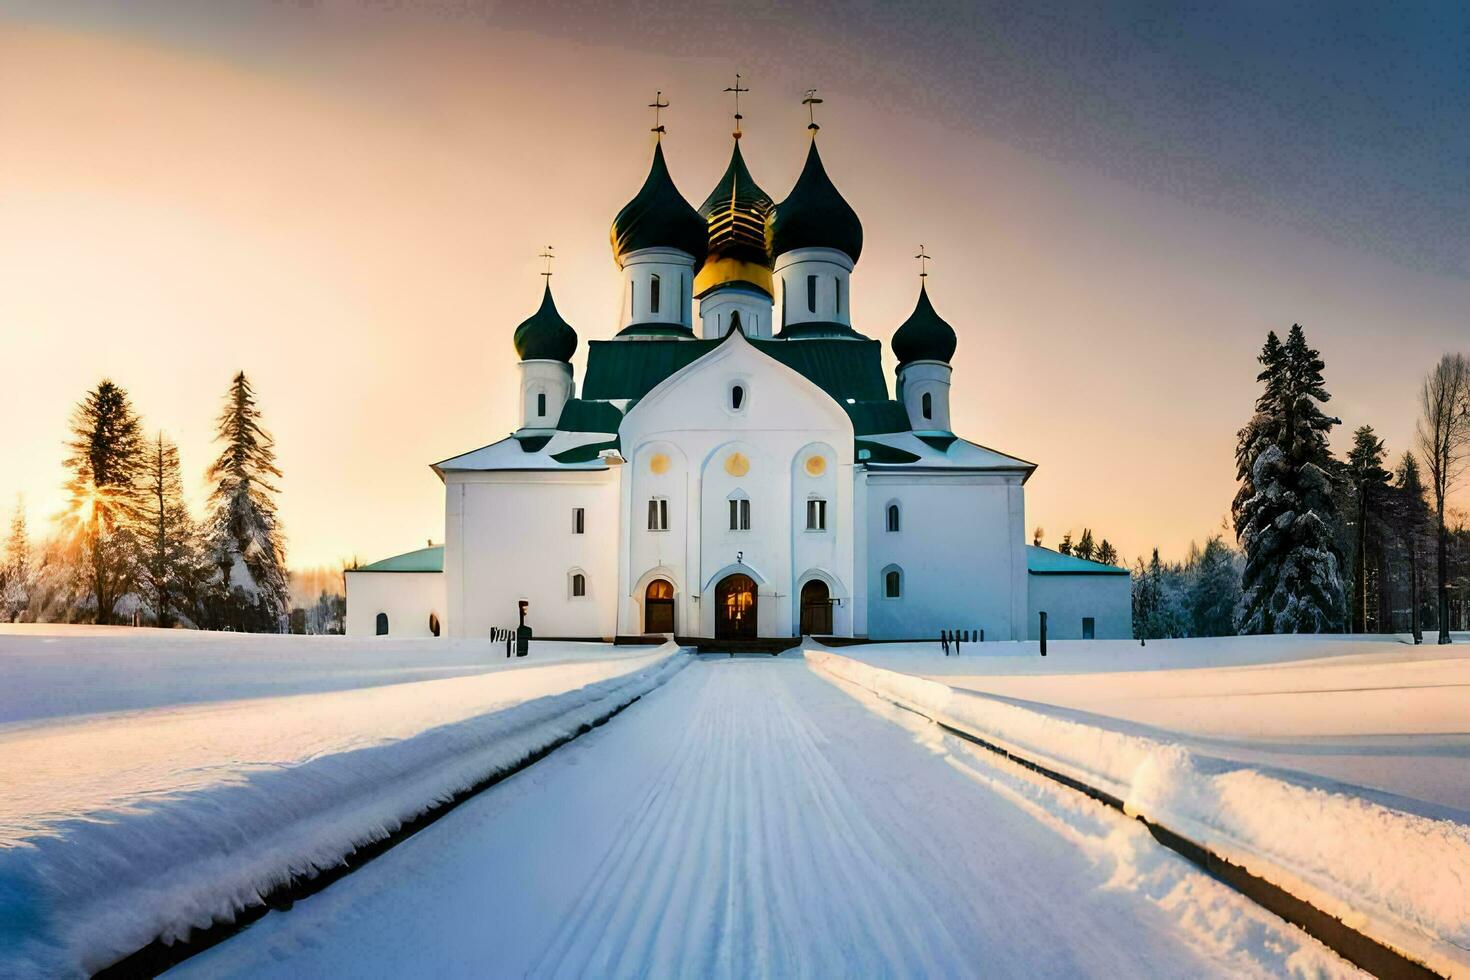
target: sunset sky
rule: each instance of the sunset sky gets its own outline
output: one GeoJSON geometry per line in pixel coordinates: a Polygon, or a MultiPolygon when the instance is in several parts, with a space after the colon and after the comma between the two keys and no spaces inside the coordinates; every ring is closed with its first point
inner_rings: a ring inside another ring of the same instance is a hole
{"type": "Polygon", "coordinates": [[[584,341],[614,334],[620,288],[607,227],[648,171],[653,91],[665,92],[668,162],[681,191],[698,206],[730,154],[728,85],[738,69],[746,79],[744,154],[757,181],[779,201],[800,171],[807,139],[803,89],[821,89],[820,138],[828,172],[864,222],[866,243],[851,285],[855,327],[885,343],[915,303],[919,242],[931,256],[930,296],[959,334],[952,421],[960,435],[1041,464],[1028,485],[1028,526],[1044,525],[1049,543],[1087,524],[1131,558],[1156,543],[1169,558],[1220,527],[1234,492],[1233,442],[1256,394],[1254,358],[1267,332],[1301,322],[1324,358],[1340,450],[1358,424],[1374,424],[1395,459],[1411,444],[1418,382],[1444,350],[1470,350],[1470,7],[1449,3],[1383,11],[1344,3],[1151,5],[941,4],[479,3],[474,0],[0,2],[0,512],[22,495],[37,534],[61,506],[67,415],[102,376],[128,388],[149,432],[162,428],[179,443],[193,500],[202,504],[214,417],[233,371],[252,377],[285,474],[280,505],[293,566],[381,557],[443,539],[442,486],[426,464],[495,441],[516,426],[513,329],[540,301],[539,252],[556,245],[556,303],[584,341]]]}

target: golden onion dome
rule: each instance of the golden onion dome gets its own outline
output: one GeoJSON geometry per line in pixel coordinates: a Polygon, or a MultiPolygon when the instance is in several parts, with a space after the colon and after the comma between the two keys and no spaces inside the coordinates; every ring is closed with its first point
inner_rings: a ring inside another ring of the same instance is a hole
{"type": "Polygon", "coordinates": [[[754,286],[769,295],[773,295],[772,262],[767,243],[766,221],[774,205],[770,196],[755,183],[745,164],[737,140],[727,170],[699,210],[708,227],[708,254],[695,279],[694,292],[701,296],[719,286],[731,283],[742,283],[754,286]]]}

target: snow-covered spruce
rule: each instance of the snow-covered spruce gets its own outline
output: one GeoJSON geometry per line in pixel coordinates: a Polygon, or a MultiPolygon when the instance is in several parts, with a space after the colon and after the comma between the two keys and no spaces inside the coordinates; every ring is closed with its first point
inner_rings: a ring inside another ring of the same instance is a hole
{"type": "MultiPolygon", "coordinates": [[[[423,682],[332,694],[302,695],[299,714],[351,715],[366,726],[356,739],[324,738],[311,727],[301,733],[306,742],[275,747],[288,753],[280,763],[230,767],[196,787],[135,795],[127,804],[59,819],[37,812],[21,824],[0,832],[0,976],[78,976],[97,971],[159,937],[170,942],[235,913],[292,878],[335,866],[354,849],[388,836],[406,821],[567,736],[665,681],[689,661],[669,643],[653,653],[629,659],[616,675],[555,693],[387,738],[378,734],[391,720],[392,705],[412,688],[424,689],[417,713],[443,716],[451,699],[439,685],[472,690],[474,679],[423,682]]],[[[247,730],[221,733],[256,745],[289,718],[292,698],[185,708],[200,725],[228,722],[247,730]]],[[[508,671],[522,679],[549,669],[576,677],[577,664],[508,671]]],[[[132,726],[169,722],[150,714],[131,719],[132,726]]],[[[87,732],[80,731],[76,751],[85,756],[87,732]]],[[[102,725],[115,716],[98,716],[79,727],[102,725]]],[[[171,732],[172,744],[187,744],[187,733],[171,732]]],[[[198,780],[207,773],[179,773],[198,780]]],[[[67,799],[52,804],[65,811],[67,799]]]]}
{"type": "Polygon", "coordinates": [[[1287,775],[1202,756],[1136,726],[1058,708],[954,689],[937,681],[886,670],[820,649],[807,649],[806,660],[818,669],[977,735],[1122,800],[1126,810],[1177,832],[1447,976],[1470,970],[1470,908],[1464,901],[1466,880],[1470,880],[1470,826],[1395,809],[1353,793],[1291,780],[1287,775]]]}

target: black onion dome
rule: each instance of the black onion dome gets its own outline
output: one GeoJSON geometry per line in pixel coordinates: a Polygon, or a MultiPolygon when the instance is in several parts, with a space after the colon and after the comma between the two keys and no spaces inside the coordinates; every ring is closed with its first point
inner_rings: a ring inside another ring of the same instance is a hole
{"type": "Polygon", "coordinates": [[[826,173],[813,138],[804,168],[788,197],[776,206],[769,225],[770,252],[774,257],[799,248],[831,248],[846,253],[855,264],[860,255],[863,242],[862,225],[856,213],[834,186],[826,173]]]}
{"type": "Polygon", "coordinates": [[[900,364],[921,360],[934,360],[949,363],[957,347],[957,337],[952,327],[936,313],[928,297],[923,285],[914,311],[892,336],[891,347],[900,364]]]}
{"type": "Polygon", "coordinates": [[[709,256],[769,265],[765,225],[774,201],[754,181],[745,164],[737,140],[727,170],[699,210],[708,225],[709,256]]]}
{"type": "Polygon", "coordinates": [[[548,280],[541,305],[537,311],[517,327],[513,336],[513,343],[519,358],[523,360],[553,360],[569,362],[577,346],[578,338],[574,330],[559,314],[553,300],[548,280]]]}
{"type": "Polygon", "coordinates": [[[704,258],[707,245],[706,222],[678,191],[671,178],[659,142],[656,146],[649,174],[637,195],[620,210],[612,224],[611,239],[615,259],[621,268],[623,255],[643,248],[662,247],[676,248],[693,255],[696,266],[704,258]]]}

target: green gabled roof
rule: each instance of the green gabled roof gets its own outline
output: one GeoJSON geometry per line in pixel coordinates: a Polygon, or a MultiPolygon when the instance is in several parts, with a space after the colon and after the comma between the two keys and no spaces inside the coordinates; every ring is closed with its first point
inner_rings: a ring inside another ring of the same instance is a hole
{"type": "Polygon", "coordinates": [[[590,401],[579,397],[567,400],[557,424],[558,430],[566,432],[594,432],[617,433],[623,416],[616,406],[604,401],[590,401]]]}
{"type": "Polygon", "coordinates": [[[1060,553],[1053,550],[1033,545],[1027,545],[1027,564],[1029,573],[1038,575],[1061,574],[1073,574],[1130,575],[1129,570],[1060,553]]]}
{"type": "Polygon", "coordinates": [[[575,464],[597,461],[602,451],[619,448],[619,441],[616,437],[607,441],[582,445],[552,455],[551,459],[564,464],[575,464]]]}
{"type": "Polygon", "coordinates": [[[444,545],[427,547],[381,560],[358,568],[347,570],[357,572],[443,572],[444,545]]]}
{"type": "MultiPolygon", "coordinates": [[[[800,340],[747,340],[752,346],[810,380],[837,401],[851,417],[857,434],[862,435],[909,430],[910,425],[902,404],[890,400],[881,365],[881,343],[866,339],[815,338],[800,340]]],[[[641,399],[663,380],[707,354],[725,341],[713,340],[590,341],[581,396],[587,400],[641,399]]],[[[578,431],[616,431],[586,428],[578,431]]]]}

